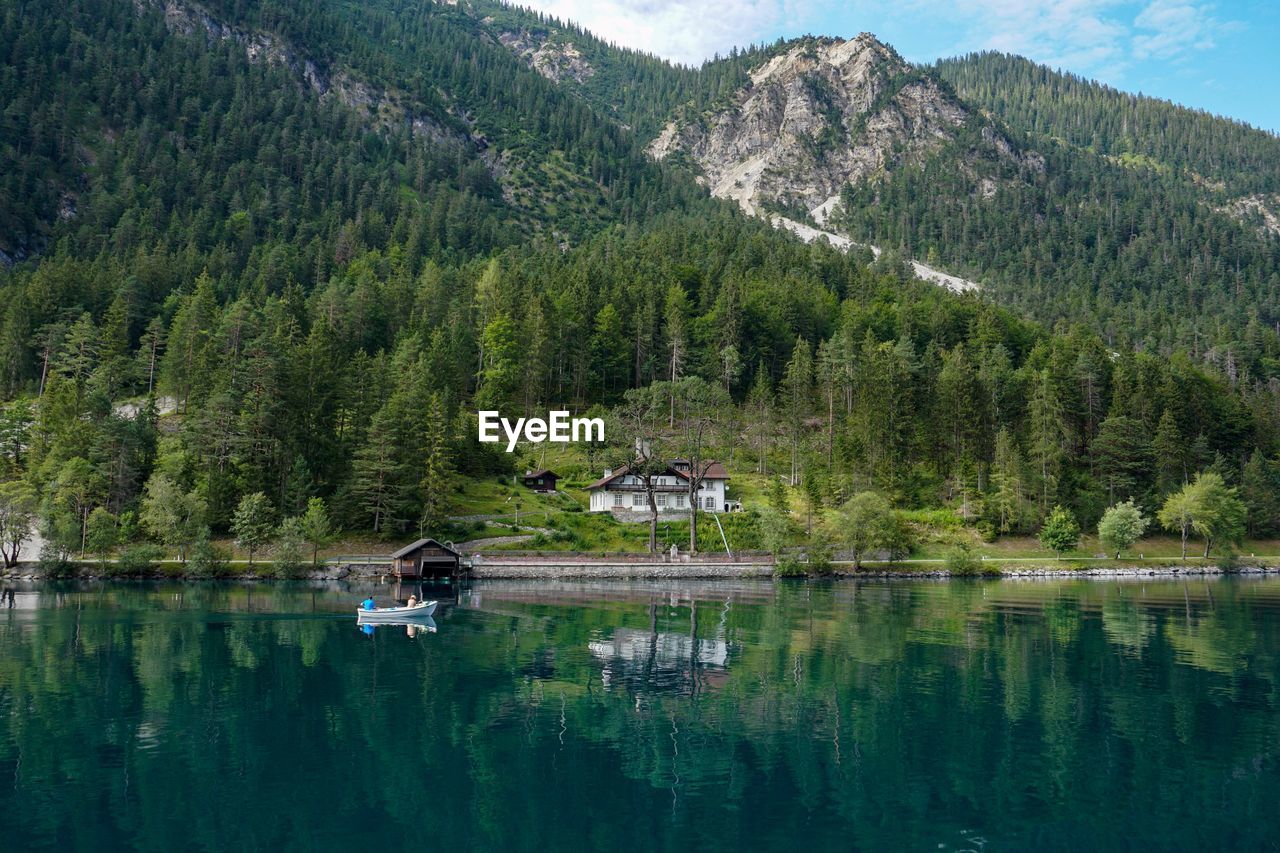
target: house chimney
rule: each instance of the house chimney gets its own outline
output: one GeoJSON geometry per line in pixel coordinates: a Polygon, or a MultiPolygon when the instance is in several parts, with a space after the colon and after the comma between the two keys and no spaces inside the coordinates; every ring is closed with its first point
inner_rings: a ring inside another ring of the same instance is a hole
{"type": "Polygon", "coordinates": [[[613,472],[613,468],[605,468],[603,474],[604,477],[608,477],[612,476],[613,472]]]}

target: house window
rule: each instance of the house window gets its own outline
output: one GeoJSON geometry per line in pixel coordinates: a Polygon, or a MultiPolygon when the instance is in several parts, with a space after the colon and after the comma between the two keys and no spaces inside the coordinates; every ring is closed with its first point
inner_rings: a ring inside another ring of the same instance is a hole
{"type": "Polygon", "coordinates": [[[621,507],[623,504],[623,497],[622,493],[616,492],[612,494],[612,505],[616,507],[621,507]]]}
{"type": "Polygon", "coordinates": [[[685,508],[685,500],[686,496],[683,494],[677,494],[675,497],[676,507],[681,509],[685,508]]]}
{"type": "Polygon", "coordinates": [[[659,508],[665,508],[667,505],[667,494],[656,494],[656,503],[659,508]]]}
{"type": "Polygon", "coordinates": [[[712,495],[705,498],[705,506],[706,510],[715,510],[715,499],[712,495]]]}
{"type": "Polygon", "coordinates": [[[632,507],[643,507],[646,502],[645,495],[642,493],[634,493],[632,496],[632,507]]]}

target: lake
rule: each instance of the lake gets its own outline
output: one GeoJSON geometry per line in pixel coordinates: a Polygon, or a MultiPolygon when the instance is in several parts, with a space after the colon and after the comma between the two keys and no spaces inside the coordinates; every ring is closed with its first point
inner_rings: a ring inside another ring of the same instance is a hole
{"type": "Polygon", "coordinates": [[[1280,841],[1280,579],[1187,580],[760,583],[486,582],[464,587],[441,602],[434,634],[384,626],[368,635],[355,627],[354,605],[370,588],[357,585],[113,584],[19,586],[14,608],[0,610],[0,850],[635,850],[995,850],[1274,849],[1280,841]]]}

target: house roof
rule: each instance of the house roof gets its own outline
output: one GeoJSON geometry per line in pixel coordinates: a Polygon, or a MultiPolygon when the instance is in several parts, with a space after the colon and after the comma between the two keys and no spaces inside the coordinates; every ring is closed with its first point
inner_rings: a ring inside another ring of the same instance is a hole
{"type": "Polygon", "coordinates": [[[617,479],[629,473],[629,465],[624,465],[585,487],[589,490],[600,488],[617,479]]]}
{"type": "MultiPolygon", "coordinates": [[[[704,480],[726,480],[730,479],[722,463],[712,460],[704,463],[704,480]]],[[[624,465],[608,475],[601,478],[587,486],[588,491],[601,488],[631,472],[630,465],[624,465]]],[[[687,473],[679,470],[675,467],[677,463],[684,463],[687,468],[688,464],[686,460],[677,459],[670,462],[664,474],[669,474],[687,480],[687,473]]]]}
{"type": "Polygon", "coordinates": [[[405,557],[417,550],[427,546],[435,546],[451,554],[456,557],[461,557],[460,553],[451,547],[432,538],[422,538],[398,550],[391,555],[391,559],[397,559],[405,557]]]}
{"type": "Polygon", "coordinates": [[[549,469],[543,469],[525,474],[522,476],[526,479],[544,477],[548,477],[559,478],[559,476],[553,471],[549,469]]]}

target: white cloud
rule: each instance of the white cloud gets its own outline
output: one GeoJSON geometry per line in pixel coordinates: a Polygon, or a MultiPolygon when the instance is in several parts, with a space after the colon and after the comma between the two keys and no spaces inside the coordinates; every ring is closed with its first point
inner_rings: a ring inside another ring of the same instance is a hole
{"type": "Polygon", "coordinates": [[[1223,28],[1212,16],[1209,7],[1183,0],[1154,0],[1134,19],[1134,25],[1145,32],[1135,35],[1133,45],[1135,59],[1172,59],[1190,50],[1201,50],[1214,47],[1214,35],[1223,28]]]}
{"type": "Polygon", "coordinates": [[[949,33],[950,44],[936,51],[941,57],[983,48],[1015,53],[1051,66],[1065,68],[1119,85],[1133,65],[1147,61],[1176,62],[1196,52],[1214,47],[1216,37],[1241,25],[1217,19],[1214,5],[1206,0],[900,0],[891,7],[882,0],[515,0],[563,19],[574,21],[607,40],[695,66],[716,53],[805,30],[828,35],[850,36],[860,29],[876,30],[890,17],[894,23],[915,22],[932,32],[935,43],[939,33],[949,33]],[[843,32],[822,24],[823,19],[843,21],[843,32]]]}
{"type": "Polygon", "coordinates": [[[1108,13],[1117,5],[1116,0],[997,0],[990,2],[975,0],[961,0],[956,5],[966,12],[972,22],[969,33],[979,39],[982,47],[1025,55],[1049,64],[1075,68],[1108,66],[1123,61],[1126,27],[1108,13]]]}
{"type": "Polygon", "coordinates": [[[717,53],[726,54],[733,48],[764,40],[771,41],[784,31],[792,29],[807,17],[816,3],[809,0],[520,0],[521,5],[527,5],[564,20],[576,22],[600,37],[620,45],[650,52],[674,61],[695,65],[717,53]]]}
{"type": "Polygon", "coordinates": [[[1214,47],[1214,36],[1236,26],[1216,20],[1212,4],[1190,0],[950,0],[913,0],[909,7],[914,15],[928,15],[954,23],[958,38],[952,53],[966,52],[976,47],[1019,54],[1051,66],[1067,68],[1117,83],[1133,63],[1154,59],[1172,62],[1194,51],[1214,47]]]}

